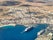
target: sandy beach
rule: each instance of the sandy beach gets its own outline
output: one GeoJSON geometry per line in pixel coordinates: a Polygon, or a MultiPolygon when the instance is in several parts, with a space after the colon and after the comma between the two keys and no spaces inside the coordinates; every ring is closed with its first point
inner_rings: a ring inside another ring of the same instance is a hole
{"type": "Polygon", "coordinates": [[[6,25],[1,25],[0,27],[11,26],[15,26],[17,24],[10,24],[6,25]]]}

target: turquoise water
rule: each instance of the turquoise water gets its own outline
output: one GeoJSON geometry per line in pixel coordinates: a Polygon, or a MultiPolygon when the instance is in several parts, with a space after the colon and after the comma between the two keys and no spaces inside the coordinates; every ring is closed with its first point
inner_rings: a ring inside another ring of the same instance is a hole
{"type": "Polygon", "coordinates": [[[23,33],[21,33],[26,27],[23,25],[16,25],[15,27],[11,26],[7,26],[0,28],[0,40],[35,40],[33,39],[37,38],[37,32],[38,32],[43,29],[44,29],[49,25],[47,24],[37,24],[39,25],[35,27],[27,32],[23,33]]]}

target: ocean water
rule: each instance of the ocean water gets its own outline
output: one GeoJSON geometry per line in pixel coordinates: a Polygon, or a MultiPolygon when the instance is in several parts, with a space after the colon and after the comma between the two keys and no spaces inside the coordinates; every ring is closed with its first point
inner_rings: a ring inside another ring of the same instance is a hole
{"type": "Polygon", "coordinates": [[[7,26],[0,28],[0,40],[35,40],[33,39],[37,38],[37,32],[38,32],[43,29],[47,28],[48,24],[37,24],[39,25],[35,27],[27,32],[21,33],[26,27],[23,25],[16,25],[15,27],[11,26],[7,26]]]}

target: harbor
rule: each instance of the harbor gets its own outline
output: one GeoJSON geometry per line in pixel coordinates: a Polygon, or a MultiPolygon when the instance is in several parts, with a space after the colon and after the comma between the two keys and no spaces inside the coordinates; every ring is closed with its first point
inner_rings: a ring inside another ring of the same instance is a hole
{"type": "Polygon", "coordinates": [[[0,0],[0,40],[53,40],[53,1],[51,0],[0,0]]]}

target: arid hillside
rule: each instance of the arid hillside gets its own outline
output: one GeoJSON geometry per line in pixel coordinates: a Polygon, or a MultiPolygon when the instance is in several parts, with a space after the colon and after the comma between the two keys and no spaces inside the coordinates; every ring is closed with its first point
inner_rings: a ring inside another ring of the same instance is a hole
{"type": "MultiPolygon", "coordinates": [[[[25,0],[20,1],[22,0],[18,0],[14,1],[16,0],[13,0],[9,1],[11,0],[5,1],[7,0],[1,0],[0,3],[0,24],[4,24],[2,25],[7,24],[11,24],[9,23],[13,24],[11,23],[18,24],[16,23],[23,24],[32,24],[36,23],[37,20],[39,20],[39,17],[43,18],[43,19],[51,16],[48,15],[51,13],[53,13],[53,2],[49,1],[48,2],[42,1],[38,0],[40,1],[35,1],[33,0],[33,2],[29,2],[25,0]],[[26,21],[26,19],[27,19],[27,20],[26,21]],[[29,21],[30,21],[30,22],[29,23],[29,21]]],[[[41,18],[41,20],[42,20],[42,19],[41,18]]],[[[39,24],[39,21],[38,22],[39,24]]]]}

